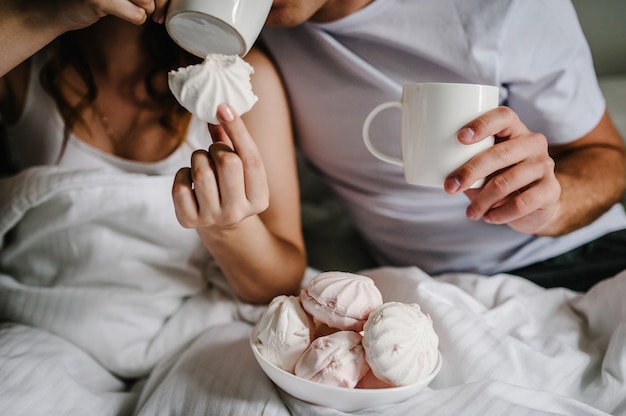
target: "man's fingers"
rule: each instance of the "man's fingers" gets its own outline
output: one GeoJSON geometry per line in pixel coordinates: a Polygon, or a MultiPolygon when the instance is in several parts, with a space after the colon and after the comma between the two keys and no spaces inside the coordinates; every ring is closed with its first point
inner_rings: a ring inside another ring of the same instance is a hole
{"type": "Polygon", "coordinates": [[[459,132],[459,140],[463,143],[471,144],[490,136],[495,136],[503,138],[514,138],[527,133],[528,131],[526,127],[519,119],[516,113],[508,107],[504,106],[499,107],[489,111],[473,120],[465,126],[459,132]]]}
{"type": "Polygon", "coordinates": [[[546,173],[545,166],[547,162],[552,162],[547,153],[547,141],[544,135],[534,133],[530,133],[523,136],[518,136],[514,139],[500,141],[493,146],[485,150],[460,167],[450,174],[446,182],[447,189],[450,182],[459,183],[459,189],[457,191],[465,190],[472,184],[481,179],[489,177],[499,176],[501,171],[507,170],[516,165],[530,160],[530,163],[542,162],[540,173],[546,173]]]}

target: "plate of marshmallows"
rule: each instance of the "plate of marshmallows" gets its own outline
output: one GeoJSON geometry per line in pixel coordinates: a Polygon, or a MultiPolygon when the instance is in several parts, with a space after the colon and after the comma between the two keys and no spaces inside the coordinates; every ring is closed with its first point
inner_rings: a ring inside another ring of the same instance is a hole
{"type": "Polygon", "coordinates": [[[273,299],[251,333],[250,342],[255,358],[266,375],[283,391],[303,401],[347,412],[404,401],[428,386],[441,369],[442,358],[438,348],[439,340],[433,328],[432,320],[416,303],[384,302],[380,291],[370,277],[346,272],[330,271],[321,273],[311,279],[298,296],[282,295],[273,299]]]}

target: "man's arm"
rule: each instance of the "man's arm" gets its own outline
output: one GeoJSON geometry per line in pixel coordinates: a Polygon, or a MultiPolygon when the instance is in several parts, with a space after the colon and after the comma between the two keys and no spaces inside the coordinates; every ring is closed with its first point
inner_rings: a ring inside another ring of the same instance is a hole
{"type": "Polygon", "coordinates": [[[539,235],[561,235],[575,230],[592,222],[600,216],[621,199],[626,187],[626,153],[624,142],[606,111],[600,122],[592,131],[575,142],[567,145],[550,147],[550,153],[556,162],[555,172],[562,189],[560,200],[561,209],[559,214],[539,235]]]}

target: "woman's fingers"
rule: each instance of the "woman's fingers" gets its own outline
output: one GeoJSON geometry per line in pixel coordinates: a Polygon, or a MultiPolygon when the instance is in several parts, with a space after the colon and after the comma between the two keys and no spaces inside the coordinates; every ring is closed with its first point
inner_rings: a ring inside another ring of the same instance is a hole
{"type": "Polygon", "coordinates": [[[212,163],[215,168],[217,185],[219,192],[219,203],[222,220],[226,223],[232,223],[237,222],[246,217],[258,213],[254,206],[254,201],[250,201],[246,194],[246,187],[244,170],[244,166],[240,157],[230,147],[223,143],[219,142],[213,144],[209,149],[209,153],[212,163]]]}
{"type": "Polygon", "coordinates": [[[198,207],[198,213],[201,225],[209,225],[215,222],[217,217],[221,214],[221,191],[218,184],[216,169],[212,160],[209,152],[202,150],[197,150],[192,154],[191,161],[191,179],[193,184],[193,188],[198,207]]]}
{"type": "Polygon", "coordinates": [[[105,13],[118,17],[131,23],[139,25],[144,23],[148,17],[152,15],[156,8],[155,0],[98,0],[97,3],[101,10],[105,13]]]}
{"type": "Polygon", "coordinates": [[[269,189],[265,169],[259,150],[240,117],[228,105],[220,105],[217,117],[222,121],[220,126],[209,125],[209,128],[214,142],[207,151],[197,150],[192,155],[190,168],[181,169],[176,175],[172,191],[178,220],[184,226],[190,228],[217,226],[230,226],[265,210],[269,203],[269,189]]]}
{"type": "Polygon", "coordinates": [[[172,195],[177,219],[182,226],[186,228],[194,228],[198,218],[198,206],[193,189],[193,184],[191,176],[191,169],[187,167],[180,169],[175,176],[172,188],[172,195]]]}
{"type": "Polygon", "coordinates": [[[151,17],[154,22],[159,23],[163,23],[165,20],[166,15],[167,7],[169,3],[169,0],[156,0],[155,3],[155,7],[154,12],[153,12],[151,17]]]}
{"type": "Polygon", "coordinates": [[[225,135],[227,136],[234,151],[239,157],[243,165],[243,177],[247,199],[261,209],[262,206],[267,206],[269,199],[269,193],[266,173],[263,161],[257,146],[247,129],[243,121],[229,105],[225,104],[221,104],[218,108],[218,116],[225,135]]]}

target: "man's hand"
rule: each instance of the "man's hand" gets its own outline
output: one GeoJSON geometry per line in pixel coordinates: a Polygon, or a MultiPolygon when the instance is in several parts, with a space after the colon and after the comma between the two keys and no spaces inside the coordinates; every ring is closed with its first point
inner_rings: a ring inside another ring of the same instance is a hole
{"type": "Polygon", "coordinates": [[[446,191],[450,193],[465,192],[471,201],[466,211],[467,218],[474,220],[483,219],[486,223],[505,224],[518,231],[531,234],[537,234],[550,223],[559,210],[561,188],[555,173],[555,161],[549,156],[547,140],[543,135],[529,131],[516,114],[509,107],[499,107],[472,121],[459,132],[459,141],[469,144],[477,142],[488,136],[496,136],[496,144],[491,148],[483,152],[449,175],[445,184],[446,191]],[[467,189],[480,178],[488,178],[481,189],[467,189]]]}
{"type": "Polygon", "coordinates": [[[594,129],[582,137],[568,144],[548,147],[547,139],[542,135],[530,131],[509,107],[499,107],[472,121],[459,132],[458,137],[462,143],[474,143],[492,135],[496,137],[496,144],[483,152],[449,175],[445,184],[445,190],[452,195],[463,191],[471,200],[466,212],[468,218],[495,224],[506,224],[518,231],[531,234],[551,236],[563,235],[591,223],[619,200],[626,186],[626,153],[623,141],[606,112],[594,129]],[[468,189],[474,181],[486,177],[485,185],[480,189],[468,189]]]}

